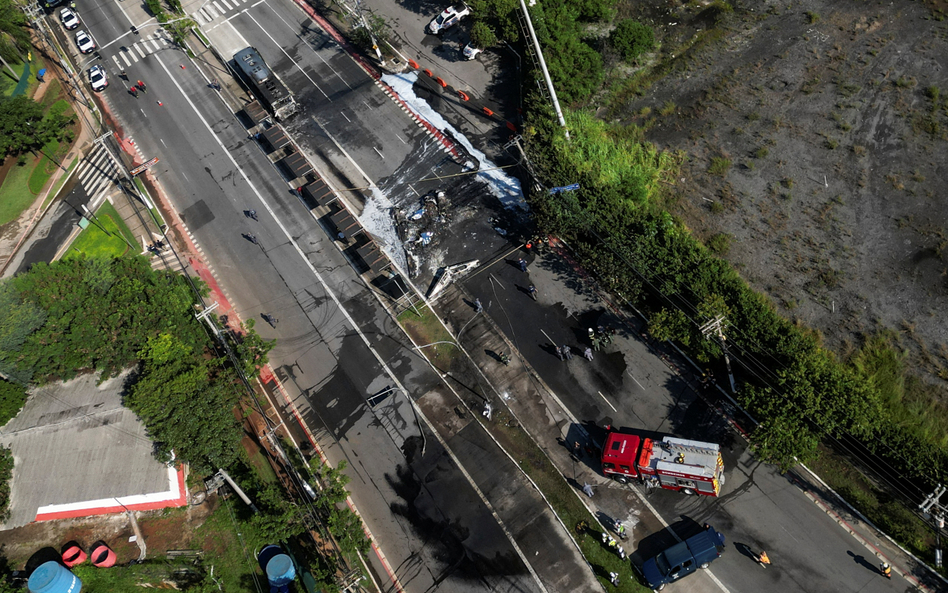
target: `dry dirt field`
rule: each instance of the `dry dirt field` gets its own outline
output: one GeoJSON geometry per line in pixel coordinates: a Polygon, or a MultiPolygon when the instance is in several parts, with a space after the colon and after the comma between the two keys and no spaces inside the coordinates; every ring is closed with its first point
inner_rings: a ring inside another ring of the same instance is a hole
{"type": "MultiPolygon", "coordinates": [[[[944,315],[948,282],[948,164],[946,158],[948,126],[948,6],[901,0],[889,2],[814,0],[805,3],[772,0],[734,5],[734,13],[723,13],[714,37],[641,95],[618,100],[600,114],[620,121],[651,125],[647,138],[662,147],[688,154],[669,207],[704,241],[720,233],[731,238],[726,256],[754,288],[770,296],[783,314],[822,332],[827,346],[845,354],[868,332],[885,327],[896,331],[914,366],[936,384],[948,379],[948,340],[944,315]]],[[[654,26],[665,57],[694,40],[697,32],[715,27],[713,5],[634,5],[648,13],[637,17],[654,26]]]]}

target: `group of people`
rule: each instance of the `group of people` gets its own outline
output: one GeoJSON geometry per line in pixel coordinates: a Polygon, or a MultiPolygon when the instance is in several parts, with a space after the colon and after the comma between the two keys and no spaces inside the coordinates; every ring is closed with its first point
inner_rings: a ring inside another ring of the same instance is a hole
{"type": "MultiPolygon", "coordinates": [[[[135,85],[132,85],[129,90],[129,91],[133,96],[137,97],[139,91],[147,93],[147,87],[143,81],[137,80],[135,85]]],[[[123,78],[125,75],[124,70],[123,72],[123,78]]]]}

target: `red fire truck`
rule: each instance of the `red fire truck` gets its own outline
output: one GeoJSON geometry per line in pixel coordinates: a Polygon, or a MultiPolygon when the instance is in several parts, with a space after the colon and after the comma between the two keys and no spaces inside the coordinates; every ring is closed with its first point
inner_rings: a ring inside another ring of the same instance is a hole
{"type": "Polygon", "coordinates": [[[671,437],[666,437],[660,441],[617,432],[610,432],[603,449],[602,458],[603,473],[621,483],[627,483],[629,479],[638,479],[648,486],[680,491],[686,494],[698,494],[717,496],[724,482],[723,463],[719,445],[671,437]]]}

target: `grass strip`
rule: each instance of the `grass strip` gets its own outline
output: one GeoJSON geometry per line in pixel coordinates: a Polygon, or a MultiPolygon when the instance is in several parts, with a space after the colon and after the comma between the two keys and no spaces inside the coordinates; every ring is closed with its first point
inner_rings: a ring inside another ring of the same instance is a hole
{"type": "Polygon", "coordinates": [[[110,202],[104,202],[96,211],[94,219],[88,227],[81,232],[70,247],[66,257],[82,254],[92,257],[120,257],[129,253],[133,255],[137,254],[135,238],[110,202]]]}

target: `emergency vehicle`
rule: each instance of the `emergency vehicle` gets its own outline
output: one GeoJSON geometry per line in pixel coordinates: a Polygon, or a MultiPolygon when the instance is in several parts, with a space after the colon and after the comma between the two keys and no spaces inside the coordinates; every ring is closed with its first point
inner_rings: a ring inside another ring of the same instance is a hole
{"type": "Polygon", "coordinates": [[[671,437],[666,437],[660,441],[618,432],[610,432],[602,451],[602,463],[603,473],[621,483],[626,483],[631,479],[637,479],[650,487],[660,487],[685,493],[718,496],[724,483],[723,462],[719,445],[671,437]]]}

